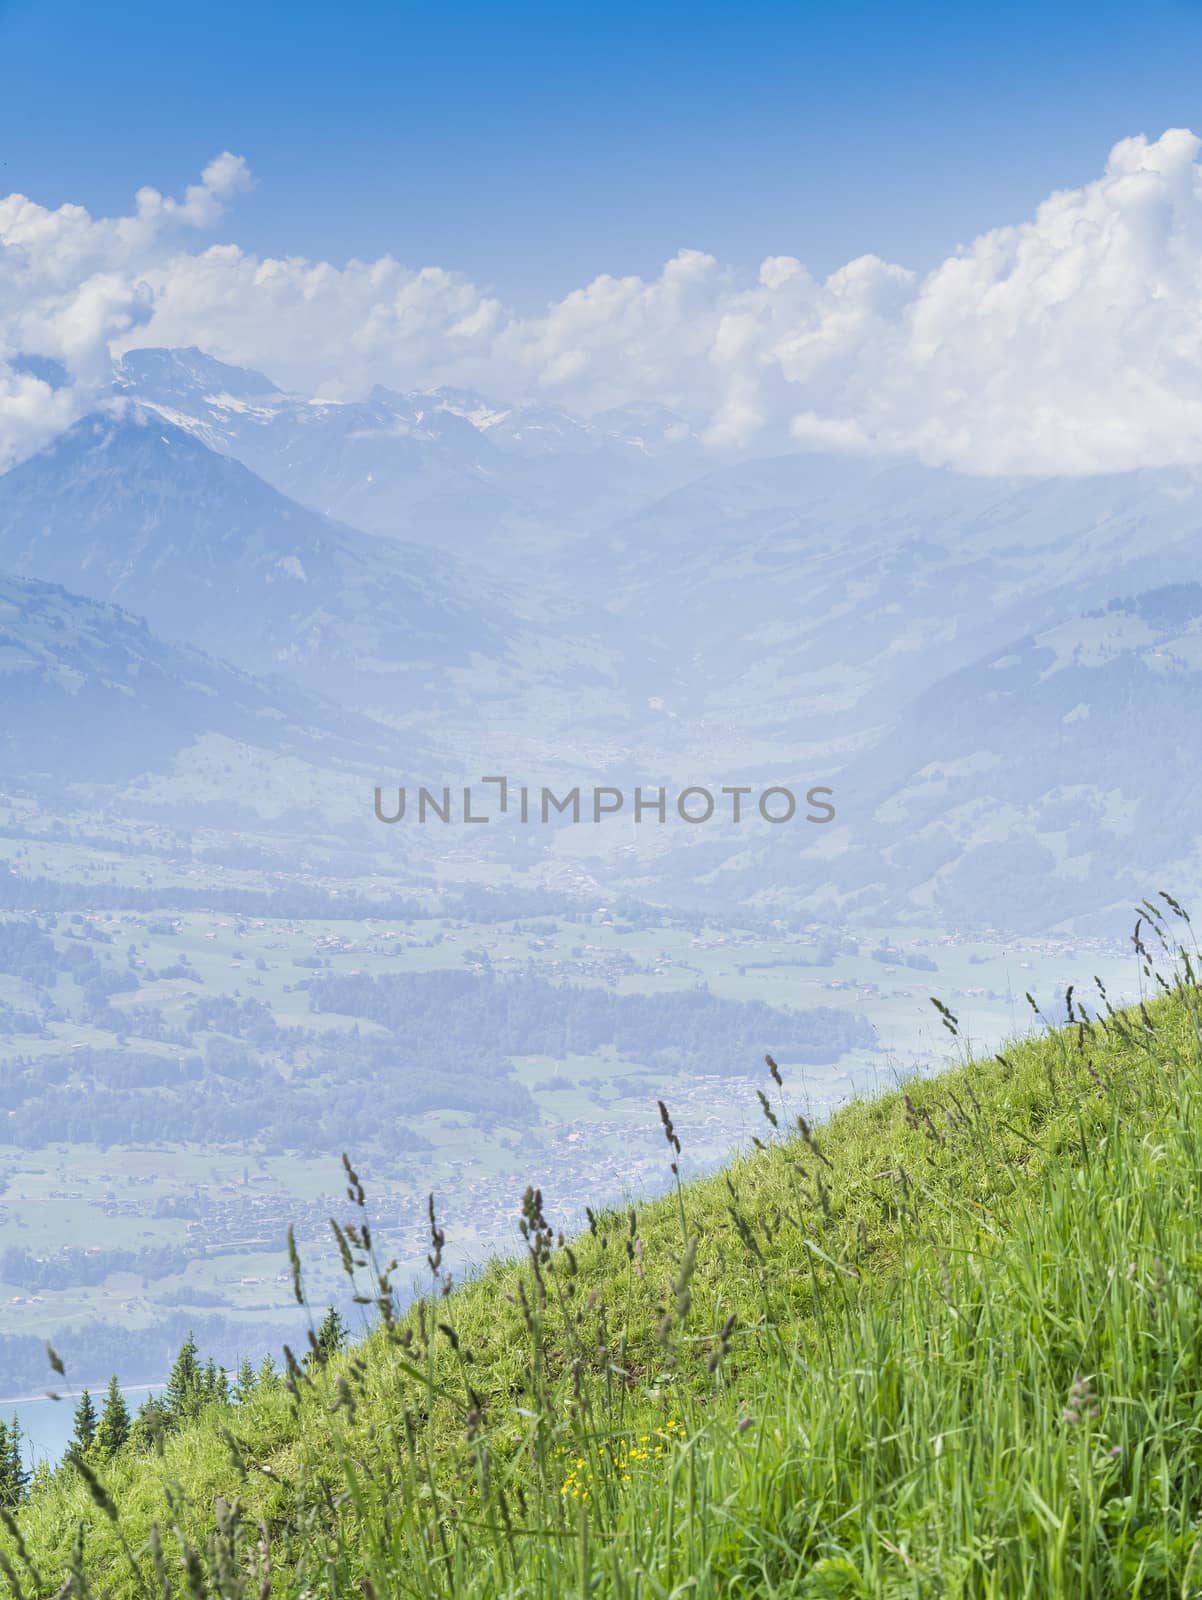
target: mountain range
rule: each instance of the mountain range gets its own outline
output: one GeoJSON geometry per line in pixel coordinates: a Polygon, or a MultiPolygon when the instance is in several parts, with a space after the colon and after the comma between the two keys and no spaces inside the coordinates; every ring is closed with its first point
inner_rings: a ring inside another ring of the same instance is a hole
{"type": "Polygon", "coordinates": [[[346,401],[284,393],[263,375],[216,361],[197,349],[129,351],[118,366],[113,389],[201,439],[209,448],[242,461],[278,490],[313,510],[363,529],[465,551],[484,564],[504,566],[514,547],[589,527],[693,477],[706,458],[687,421],[657,405],[629,405],[583,420],[551,404],[508,404],[462,389],[401,393],[377,385],[364,400],[346,401]]]}
{"type": "MultiPolygon", "coordinates": [[[[562,828],[548,837],[553,853],[578,856],[596,881],[651,898],[703,900],[713,894],[794,910],[1041,926],[1128,901],[1143,873],[1163,868],[1182,889],[1201,877],[1185,797],[1200,774],[1182,730],[1197,694],[1202,473],[1182,468],[1058,480],[976,478],[915,465],[800,454],[720,464],[681,418],[648,406],[579,419],[552,405],[503,403],[466,391],[374,392],[347,403],[285,394],[266,378],[192,351],[140,350],[123,358],[109,405],[0,478],[0,572],[70,590],[92,643],[110,630],[118,659],[138,613],[167,648],[227,659],[235,673],[209,702],[320,694],[356,716],[383,719],[469,777],[506,768],[583,782],[832,783],[839,793],[839,829],[781,847],[777,830],[562,828]],[[1130,882],[1116,882],[1114,858],[1128,862],[1130,882]]],[[[102,650],[72,667],[111,687],[102,650]]],[[[18,771],[34,747],[10,742],[6,759],[18,771]]],[[[188,681],[174,661],[157,681],[188,681]]]]}

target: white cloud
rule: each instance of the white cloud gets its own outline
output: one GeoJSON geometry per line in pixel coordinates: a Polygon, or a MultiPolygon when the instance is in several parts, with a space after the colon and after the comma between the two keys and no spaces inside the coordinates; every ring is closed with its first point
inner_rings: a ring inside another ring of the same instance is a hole
{"type": "Polygon", "coordinates": [[[225,151],[202,171],[201,183],[187,187],[183,203],[161,195],[157,190],[147,187],[139,189],[136,198],[138,220],[153,226],[166,219],[198,227],[213,226],[223,214],[225,202],[238,192],[251,186],[251,176],[245,160],[225,151]]]}
{"type": "Polygon", "coordinates": [[[1177,130],[1118,143],[1096,182],[1050,196],[1029,221],[987,232],[923,277],[868,255],[817,281],[794,257],[770,257],[747,283],[698,250],[683,250],[654,278],[600,276],[535,317],[519,317],[457,274],[383,260],[346,263],[260,258],[228,242],[198,248],[188,230],[211,229],[251,178],[242,158],[223,153],[180,200],[143,188],[130,217],[98,220],[76,205],[50,211],[19,195],[0,200],[0,462],[14,460],[97,399],[114,353],[141,344],[195,344],[226,360],[261,368],[285,385],[333,397],[354,395],[376,382],[407,388],[446,382],[480,385],[504,397],[539,394],[588,411],[632,399],[655,399],[693,415],[717,449],[791,437],[804,447],[908,455],[973,471],[1069,473],[1202,460],[1202,175],[1196,136],[1177,130]],[[11,365],[18,352],[54,357],[73,380],[57,390],[11,365]]]}

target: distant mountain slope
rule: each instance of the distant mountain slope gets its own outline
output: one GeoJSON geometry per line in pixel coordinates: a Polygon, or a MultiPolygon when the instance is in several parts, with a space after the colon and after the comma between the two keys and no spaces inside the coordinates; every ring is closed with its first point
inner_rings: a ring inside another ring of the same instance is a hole
{"type": "Polygon", "coordinates": [[[1178,469],[1069,480],[981,479],[920,467],[794,456],[718,470],[615,523],[575,553],[575,576],[581,591],[601,597],[607,637],[648,640],[648,690],[704,750],[721,746],[738,762],[765,764],[800,746],[846,752],[874,738],[917,694],[988,650],[1111,599],[1195,575],[1202,518],[1202,472],[1178,469]]]}
{"type": "Polygon", "coordinates": [[[497,607],[485,604],[450,563],[416,547],[371,540],[287,500],[242,465],[150,412],[135,410],[122,417],[89,416],[32,458],[0,477],[0,569],[47,580],[145,615],[156,631],[225,657],[253,671],[284,671],[327,690],[374,679],[378,693],[400,708],[437,697],[446,668],[501,648],[497,607]]]}
{"type": "Polygon", "coordinates": [[[793,883],[817,900],[866,907],[885,918],[926,916],[944,926],[1047,927],[1114,908],[1120,922],[1153,883],[1188,901],[1202,891],[1202,827],[1196,798],[1202,785],[1202,748],[1194,734],[1202,698],[1202,584],[1189,582],[1122,599],[1004,646],[939,681],[917,698],[887,735],[838,775],[844,833],[842,852],[823,861],[809,849],[795,865],[793,883]]]}
{"type": "MultiPolygon", "coordinates": [[[[980,652],[897,705],[898,687],[880,666],[866,709],[879,715],[847,751],[789,740],[786,730],[758,741],[744,723],[689,781],[789,784],[800,794],[814,781],[832,785],[837,816],[832,825],[765,828],[755,818],[736,827],[722,809],[710,827],[581,833],[577,852],[594,878],[631,894],[701,906],[719,901],[884,926],[894,922],[1035,932],[1071,925],[1124,934],[1131,906],[1154,884],[1189,902],[1202,899],[1202,827],[1196,798],[1202,787],[1202,748],[1194,732],[1202,702],[1202,581],[1166,585],[1085,609],[1068,602],[1062,617],[980,652]],[[738,763],[739,742],[756,760],[738,763]]],[[[765,672],[767,692],[788,689],[765,672]]]]}
{"type": "Polygon", "coordinates": [[[265,684],[195,650],[162,641],[137,616],[34,580],[0,576],[0,781],[8,788],[47,778],[86,785],[123,783],[134,776],[167,767],[193,740],[213,734],[328,766],[372,760],[388,745],[387,731],[280,683],[265,684]]]}

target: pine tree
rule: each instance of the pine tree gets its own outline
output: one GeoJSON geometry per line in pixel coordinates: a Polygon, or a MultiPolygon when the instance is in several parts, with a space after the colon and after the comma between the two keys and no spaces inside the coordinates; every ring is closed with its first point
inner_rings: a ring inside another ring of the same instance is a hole
{"type": "Polygon", "coordinates": [[[96,1449],[103,1459],[111,1458],[130,1439],[131,1421],[126,1403],[118,1385],[118,1379],[114,1373],[109,1382],[104,1407],[96,1431],[96,1449]]]}
{"type": "Polygon", "coordinates": [[[239,1404],[246,1401],[254,1394],[257,1384],[256,1375],[249,1359],[244,1359],[238,1369],[233,1388],[233,1397],[239,1404]]]}
{"type": "Polygon", "coordinates": [[[271,1353],[266,1353],[257,1373],[256,1384],[262,1388],[269,1388],[275,1383],[277,1376],[275,1365],[271,1353]]]}
{"type": "Polygon", "coordinates": [[[193,1414],[203,1400],[203,1375],[194,1338],[190,1331],[175,1360],[164,1391],[163,1406],[172,1423],[177,1424],[193,1414]]]}
{"type": "Polygon", "coordinates": [[[200,1384],[200,1394],[204,1401],[216,1401],[224,1403],[229,1397],[229,1389],[228,1376],[224,1368],[218,1366],[213,1358],[209,1358],[204,1367],[200,1384]]]}
{"type": "Polygon", "coordinates": [[[25,1438],[17,1415],[14,1411],[9,1429],[10,1479],[14,1485],[18,1501],[26,1497],[30,1475],[25,1463],[25,1438]]]}
{"type": "Polygon", "coordinates": [[[348,1336],[348,1330],[340,1314],[334,1306],[330,1306],[316,1333],[317,1352],[310,1351],[307,1361],[312,1366],[316,1354],[316,1360],[323,1364],[342,1348],[348,1336]]]}
{"type": "Polygon", "coordinates": [[[23,1435],[17,1415],[13,1413],[11,1424],[7,1425],[0,1421],[0,1505],[11,1508],[19,1504],[25,1497],[29,1481],[29,1473],[24,1462],[23,1435]]]}
{"type": "Polygon", "coordinates": [[[88,1389],[84,1388],[81,1392],[74,1416],[74,1432],[67,1449],[67,1456],[87,1456],[95,1440],[98,1417],[88,1389]]]}
{"type": "Polygon", "coordinates": [[[129,1441],[131,1450],[142,1454],[153,1449],[159,1454],[163,1454],[163,1441],[171,1420],[163,1401],[150,1395],[139,1408],[131,1426],[129,1441]]]}

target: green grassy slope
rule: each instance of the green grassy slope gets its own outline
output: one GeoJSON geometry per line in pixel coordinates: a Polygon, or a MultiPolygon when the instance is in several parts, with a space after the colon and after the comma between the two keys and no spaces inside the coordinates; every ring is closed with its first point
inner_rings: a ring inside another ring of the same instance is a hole
{"type": "MultiPolygon", "coordinates": [[[[526,1256],[445,1293],[434,1229],[432,1291],[419,1307],[321,1368],[260,1387],[240,1406],[211,1407],[147,1451],[60,1472],[37,1490],[0,1539],[16,1594],[455,1597],[979,1596],[1202,1595],[1202,1012],[1190,969],[1145,1007],[1117,1016],[1095,995],[1070,1027],[842,1112],[818,1131],[797,1126],[787,1088],[765,1073],[764,1148],[648,1206],[597,1217],[589,1233],[565,1243],[545,1226],[538,1194],[526,1197],[526,1256]]],[[[343,1247],[366,1300],[382,1295],[364,1212],[363,1229],[343,1247]]],[[[678,1156],[665,1127],[665,1162],[678,1156]]]]}

